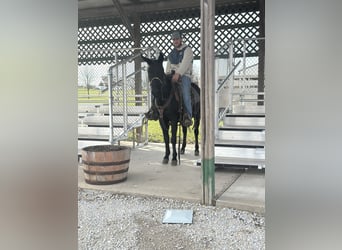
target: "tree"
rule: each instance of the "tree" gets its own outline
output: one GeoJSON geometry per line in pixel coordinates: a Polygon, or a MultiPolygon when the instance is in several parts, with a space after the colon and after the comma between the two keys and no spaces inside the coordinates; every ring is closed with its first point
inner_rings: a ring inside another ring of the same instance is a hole
{"type": "Polygon", "coordinates": [[[80,72],[80,76],[81,80],[86,86],[88,95],[88,100],[90,97],[90,89],[92,84],[95,79],[95,73],[92,69],[87,66],[85,66],[80,72]]]}

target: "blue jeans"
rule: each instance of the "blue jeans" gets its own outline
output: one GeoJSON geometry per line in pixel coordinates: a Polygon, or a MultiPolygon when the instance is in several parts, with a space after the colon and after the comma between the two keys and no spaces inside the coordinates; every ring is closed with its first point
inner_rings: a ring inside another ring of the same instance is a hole
{"type": "Polygon", "coordinates": [[[181,84],[183,96],[183,103],[185,110],[185,112],[189,114],[190,118],[192,117],[192,113],[191,98],[191,79],[187,76],[183,75],[181,78],[181,84]]]}

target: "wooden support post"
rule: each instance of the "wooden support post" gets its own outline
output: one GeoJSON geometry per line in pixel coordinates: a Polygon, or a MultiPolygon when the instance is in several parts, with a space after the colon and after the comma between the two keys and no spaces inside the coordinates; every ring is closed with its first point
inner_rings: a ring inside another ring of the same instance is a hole
{"type": "MultiPolygon", "coordinates": [[[[133,30],[134,34],[134,47],[139,49],[140,45],[140,41],[141,37],[140,30],[140,16],[136,16],[134,19],[134,26],[133,30]]],[[[141,73],[137,73],[136,75],[135,73],[135,94],[137,95],[141,95],[142,93],[142,80],[141,73]]],[[[137,129],[136,127],[136,141],[139,143],[143,142],[142,141],[142,127],[138,127],[137,129]]],[[[140,56],[135,58],[134,63],[135,68],[134,66],[135,71],[141,70],[141,58],[140,56]]],[[[135,97],[135,100],[136,106],[141,106],[142,97],[138,96],[140,97],[135,97]]],[[[139,53],[141,51],[139,50],[135,50],[135,53],[139,53]]]]}
{"type": "Polygon", "coordinates": [[[215,28],[214,24],[215,20],[215,0],[201,0],[201,86],[201,142],[202,160],[201,158],[202,176],[202,204],[209,205],[215,205],[215,160],[214,149],[215,133],[214,135],[215,125],[215,72],[214,49],[214,36],[215,28]]]}
{"type": "MultiPolygon", "coordinates": [[[[264,92],[264,87],[265,89],[264,82],[264,71],[265,59],[264,61],[265,55],[265,39],[262,39],[258,40],[259,45],[258,60],[258,92],[264,92]]],[[[259,37],[264,38],[265,38],[265,0],[259,0],[260,19],[259,24],[259,37]]],[[[263,100],[264,96],[263,95],[259,95],[257,100],[263,100]]],[[[257,105],[264,105],[264,101],[259,101],[257,105]]]]}

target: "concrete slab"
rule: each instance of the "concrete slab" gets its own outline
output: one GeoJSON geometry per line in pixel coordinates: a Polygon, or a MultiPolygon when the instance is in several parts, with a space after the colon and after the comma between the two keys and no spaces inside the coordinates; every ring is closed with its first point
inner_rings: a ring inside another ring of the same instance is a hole
{"type": "Polygon", "coordinates": [[[219,206],[229,207],[238,209],[261,213],[265,213],[265,176],[264,172],[260,170],[251,169],[242,174],[216,201],[216,205],[219,206]]]}
{"type": "MultiPolygon", "coordinates": [[[[197,166],[197,161],[201,156],[194,156],[194,145],[187,145],[186,154],[181,156],[181,165],[173,166],[170,164],[165,165],[161,163],[164,155],[164,144],[156,143],[150,143],[143,147],[132,149],[127,181],[110,185],[93,185],[85,183],[81,163],[78,167],[78,184],[79,188],[103,190],[116,193],[136,195],[160,197],[181,200],[187,200],[200,203],[202,194],[201,166],[197,166]]],[[[215,172],[215,189],[217,197],[222,197],[228,187],[234,186],[241,174],[241,170],[221,170],[215,172]]],[[[252,203],[249,208],[255,209],[252,203]]],[[[221,206],[225,206],[225,203],[221,202],[221,206]]],[[[131,146],[131,142],[126,145],[131,146]]],[[[126,146],[124,143],[121,144],[126,146]]]]}

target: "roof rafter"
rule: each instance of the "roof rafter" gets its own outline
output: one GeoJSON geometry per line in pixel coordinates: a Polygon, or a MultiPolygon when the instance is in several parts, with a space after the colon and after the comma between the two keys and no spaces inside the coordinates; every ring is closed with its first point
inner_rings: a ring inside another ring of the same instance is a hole
{"type": "Polygon", "coordinates": [[[120,0],[112,0],[113,3],[115,7],[116,7],[122,21],[124,26],[127,28],[130,35],[133,40],[134,40],[134,32],[133,30],[130,22],[121,5],[119,1],[120,0]]]}

